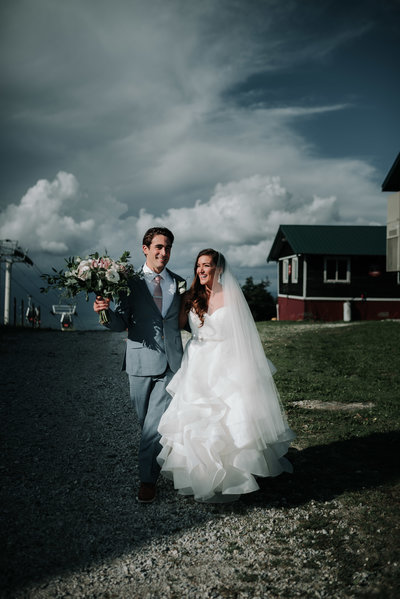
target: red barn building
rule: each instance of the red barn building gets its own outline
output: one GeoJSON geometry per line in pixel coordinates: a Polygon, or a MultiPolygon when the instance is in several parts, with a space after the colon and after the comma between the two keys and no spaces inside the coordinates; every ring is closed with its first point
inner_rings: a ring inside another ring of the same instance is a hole
{"type": "Polygon", "coordinates": [[[338,226],[316,225],[280,225],[269,254],[267,261],[276,261],[278,265],[278,320],[302,320],[307,319],[328,321],[347,320],[372,320],[392,318],[400,318],[400,286],[399,273],[386,272],[386,226],[338,226]]]}

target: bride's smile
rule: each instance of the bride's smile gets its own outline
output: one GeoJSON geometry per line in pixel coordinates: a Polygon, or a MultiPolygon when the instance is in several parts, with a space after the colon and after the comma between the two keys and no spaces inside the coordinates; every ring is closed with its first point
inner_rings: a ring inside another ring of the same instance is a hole
{"type": "Polygon", "coordinates": [[[201,284],[206,286],[211,289],[214,278],[215,271],[217,266],[214,264],[211,256],[204,255],[200,257],[197,263],[197,273],[199,280],[201,284]]]}

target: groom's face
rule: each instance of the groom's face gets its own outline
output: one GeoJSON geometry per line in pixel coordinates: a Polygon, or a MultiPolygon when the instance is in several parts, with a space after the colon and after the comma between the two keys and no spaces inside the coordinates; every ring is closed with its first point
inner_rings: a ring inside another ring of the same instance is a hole
{"type": "Polygon", "coordinates": [[[143,245],[143,251],[146,256],[146,262],[147,266],[157,273],[161,273],[165,267],[169,260],[172,246],[170,239],[163,235],[156,235],[152,240],[150,246],[143,245]]]}

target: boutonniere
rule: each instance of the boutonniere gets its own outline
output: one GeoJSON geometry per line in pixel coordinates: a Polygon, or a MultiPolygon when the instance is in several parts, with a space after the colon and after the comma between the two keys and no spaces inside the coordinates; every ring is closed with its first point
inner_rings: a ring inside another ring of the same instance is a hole
{"type": "Polygon", "coordinates": [[[178,291],[179,295],[185,293],[186,289],[186,281],[178,281],[178,291]]]}

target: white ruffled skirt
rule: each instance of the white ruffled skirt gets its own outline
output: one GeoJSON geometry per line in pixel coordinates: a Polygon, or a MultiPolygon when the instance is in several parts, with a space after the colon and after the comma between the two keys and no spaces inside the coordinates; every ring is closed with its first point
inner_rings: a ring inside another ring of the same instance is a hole
{"type": "Polygon", "coordinates": [[[255,423],[249,416],[248,403],[253,399],[245,392],[246,386],[235,380],[235,373],[230,372],[228,347],[223,341],[191,339],[186,347],[181,367],[171,381],[167,389],[172,396],[171,404],[161,419],[159,427],[162,449],[158,457],[162,475],[174,481],[174,486],[181,495],[193,495],[197,501],[212,502],[232,501],[244,494],[260,489],[255,477],[277,476],[284,471],[292,472],[291,464],[284,457],[292,440],[295,436],[286,423],[277,395],[274,396],[274,385],[268,390],[270,397],[265,397],[265,411],[255,423]]]}

